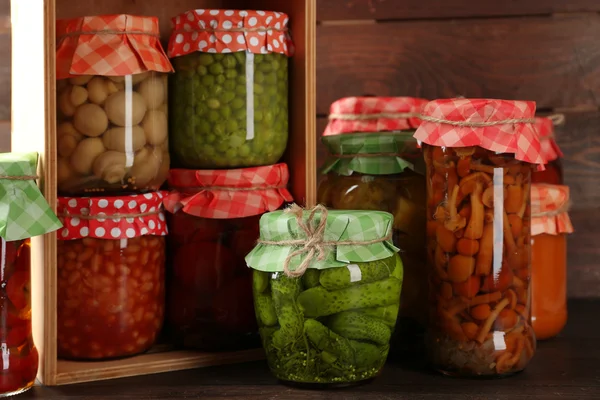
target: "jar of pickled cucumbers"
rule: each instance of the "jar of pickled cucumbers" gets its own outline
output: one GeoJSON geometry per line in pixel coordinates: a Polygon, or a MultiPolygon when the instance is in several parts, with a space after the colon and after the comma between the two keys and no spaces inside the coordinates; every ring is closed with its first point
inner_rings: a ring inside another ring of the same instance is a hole
{"type": "Polygon", "coordinates": [[[288,58],[292,55],[294,47],[288,29],[288,15],[278,12],[237,10],[199,9],[188,11],[174,18],[174,29],[169,42],[168,53],[177,71],[171,80],[171,150],[174,166],[181,168],[237,168],[277,164],[284,152],[288,141],[288,58]]]}
{"type": "Polygon", "coordinates": [[[532,184],[531,195],[532,273],[531,280],[532,299],[531,304],[532,325],[538,340],[549,339],[559,334],[567,323],[567,234],[574,232],[568,213],[569,203],[569,189],[566,185],[532,184]]]}
{"type": "Polygon", "coordinates": [[[158,18],[126,15],[93,16],[57,21],[57,153],[57,179],[59,192],[65,195],[76,195],[132,193],[156,190],[166,181],[170,163],[168,146],[167,75],[173,69],[160,44],[158,18]]]}
{"type": "Polygon", "coordinates": [[[530,200],[531,172],[535,163],[542,169],[543,159],[540,153],[540,143],[534,125],[535,102],[477,99],[449,99],[432,101],[425,107],[422,117],[423,122],[414,136],[422,142],[427,171],[427,245],[430,280],[430,319],[426,340],[433,366],[442,373],[455,376],[505,376],[523,370],[534,355],[536,342],[530,319],[531,245],[530,217],[531,213],[530,200]]]}
{"type": "Polygon", "coordinates": [[[417,142],[413,135],[420,122],[416,116],[427,102],[423,99],[406,97],[351,97],[338,100],[331,105],[329,122],[321,139],[329,151],[329,158],[321,168],[322,177],[318,192],[318,202],[332,209],[345,210],[379,210],[394,214],[393,232],[395,245],[401,249],[400,255],[403,261],[405,286],[402,295],[398,325],[392,340],[392,354],[422,351],[423,335],[427,320],[427,271],[424,267],[426,258],[425,245],[425,187],[424,164],[417,142]]]}
{"type": "Polygon", "coordinates": [[[103,360],[135,355],[147,351],[155,342],[162,327],[165,307],[165,238],[167,227],[164,213],[162,209],[163,191],[136,195],[104,197],[60,197],[58,203],[58,213],[65,227],[59,232],[57,246],[57,353],[59,358],[79,360],[103,360]]]}
{"type": "Polygon", "coordinates": [[[541,171],[534,171],[532,174],[532,183],[542,183],[556,185],[561,185],[563,182],[563,171],[562,160],[563,154],[557,144],[554,133],[555,127],[564,123],[565,118],[563,114],[557,114],[546,117],[536,117],[536,128],[540,139],[542,156],[546,161],[545,170],[541,171]]]}
{"type": "Polygon", "coordinates": [[[39,356],[32,336],[31,269],[30,242],[29,238],[57,230],[62,226],[35,183],[38,157],[36,153],[19,154],[13,153],[0,154],[0,202],[2,209],[0,220],[0,345],[2,349],[2,356],[0,360],[0,397],[12,396],[27,390],[34,385],[38,369],[39,356]]]}
{"type": "Polygon", "coordinates": [[[311,210],[303,210],[295,204],[285,210],[268,213],[262,216],[260,222],[260,237],[255,248],[246,256],[246,262],[253,270],[253,292],[257,319],[269,367],[276,378],[286,383],[318,387],[343,386],[363,382],[378,375],[386,361],[399,307],[403,275],[402,262],[392,242],[392,229],[393,215],[377,211],[328,211],[322,204],[311,210]]]}
{"type": "Polygon", "coordinates": [[[172,169],[169,178],[170,194],[164,199],[170,230],[168,245],[170,257],[169,280],[167,295],[167,328],[173,342],[179,346],[207,351],[239,350],[259,347],[260,343],[252,301],[252,273],[246,266],[244,257],[254,246],[259,235],[259,218],[263,213],[279,209],[285,203],[293,201],[287,188],[289,175],[286,163],[270,166],[225,170],[194,170],[172,169]]]}

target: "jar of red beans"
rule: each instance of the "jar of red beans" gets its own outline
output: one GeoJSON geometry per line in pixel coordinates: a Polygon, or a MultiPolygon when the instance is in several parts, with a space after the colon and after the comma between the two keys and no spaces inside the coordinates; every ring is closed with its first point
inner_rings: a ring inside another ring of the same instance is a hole
{"type": "Polygon", "coordinates": [[[284,163],[270,166],[228,170],[193,170],[175,169],[170,171],[169,184],[170,192],[164,202],[169,224],[169,259],[167,301],[167,318],[168,330],[174,342],[179,346],[210,351],[238,350],[260,346],[254,310],[252,292],[252,270],[247,267],[244,258],[254,246],[259,236],[259,219],[262,214],[279,208],[285,203],[293,200],[286,188],[289,176],[288,169],[284,163]]]}
{"type": "Polygon", "coordinates": [[[563,114],[557,114],[546,117],[535,117],[535,126],[540,139],[541,150],[541,154],[545,161],[546,165],[544,171],[532,171],[532,183],[542,183],[556,185],[561,185],[563,182],[563,167],[561,161],[563,154],[557,144],[554,136],[555,126],[563,124],[565,118],[563,114]]]}
{"type": "Polygon", "coordinates": [[[34,344],[32,334],[30,238],[57,230],[61,225],[36,185],[37,153],[19,154],[0,154],[0,203],[2,207],[0,218],[0,345],[2,349],[2,356],[0,360],[0,397],[11,396],[22,392],[33,386],[38,370],[38,352],[34,344]]]}
{"type": "Polygon", "coordinates": [[[147,351],[154,343],[162,327],[164,314],[165,288],[164,282],[166,221],[162,208],[163,192],[154,192],[141,195],[113,197],[76,198],[70,197],[59,198],[58,212],[65,226],[59,233],[58,248],[57,351],[60,358],[83,360],[102,360],[134,355],[147,351]]]}

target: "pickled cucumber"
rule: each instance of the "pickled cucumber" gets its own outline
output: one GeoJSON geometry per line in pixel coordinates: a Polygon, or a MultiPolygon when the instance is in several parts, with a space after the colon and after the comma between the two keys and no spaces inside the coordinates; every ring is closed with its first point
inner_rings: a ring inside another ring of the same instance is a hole
{"type": "Polygon", "coordinates": [[[312,288],[320,285],[320,279],[321,271],[316,269],[307,269],[302,278],[304,286],[307,288],[312,288]]]}
{"type": "Polygon", "coordinates": [[[333,291],[329,291],[321,286],[309,289],[303,292],[298,296],[297,301],[301,309],[305,316],[313,318],[331,315],[340,312],[357,308],[386,306],[399,302],[399,295],[401,287],[401,281],[393,277],[390,277],[386,279],[366,284],[333,291]]]}
{"type": "Polygon", "coordinates": [[[354,354],[351,346],[349,340],[333,332],[323,324],[313,319],[306,319],[304,323],[304,328],[308,338],[319,350],[324,351],[336,356],[343,362],[352,362],[354,354]]]}
{"type": "Polygon", "coordinates": [[[400,302],[386,306],[378,307],[372,307],[353,310],[356,312],[380,320],[388,326],[392,328],[396,325],[396,323],[400,307],[400,302]]]}
{"type": "Polygon", "coordinates": [[[319,281],[323,287],[329,290],[336,290],[351,286],[372,282],[389,277],[392,271],[395,267],[395,259],[392,257],[386,259],[363,263],[350,264],[345,267],[326,269],[321,272],[319,281]]]}
{"type": "Polygon", "coordinates": [[[189,168],[234,168],[276,164],[284,153],[288,139],[288,56],[279,53],[251,54],[252,58],[244,52],[217,54],[197,52],[174,58],[173,62],[176,72],[170,82],[170,108],[173,114],[171,121],[173,163],[178,167],[189,168]],[[247,85],[247,65],[253,65],[253,82],[247,85]],[[252,104],[247,103],[247,86],[253,90],[252,104]],[[253,136],[248,132],[247,117],[253,125],[253,136]]]}
{"type": "Polygon", "coordinates": [[[255,308],[259,323],[265,326],[272,326],[277,324],[278,320],[272,298],[269,295],[261,293],[255,296],[255,308]]]}
{"type": "Polygon", "coordinates": [[[265,272],[256,270],[253,270],[253,289],[255,293],[262,293],[268,288],[269,284],[269,274],[265,272]]]}
{"type": "Polygon", "coordinates": [[[391,331],[389,327],[379,320],[361,313],[352,311],[346,311],[334,315],[328,318],[327,325],[332,331],[348,339],[367,341],[373,342],[380,345],[384,345],[388,344],[391,336],[391,331]]]}

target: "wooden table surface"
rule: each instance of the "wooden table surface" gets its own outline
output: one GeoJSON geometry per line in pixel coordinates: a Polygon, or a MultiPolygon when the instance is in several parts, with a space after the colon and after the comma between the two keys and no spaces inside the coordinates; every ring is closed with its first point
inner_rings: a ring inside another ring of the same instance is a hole
{"type": "Polygon", "coordinates": [[[600,399],[600,300],[578,300],[570,303],[570,319],[567,327],[560,337],[539,344],[537,354],[525,372],[509,378],[494,380],[472,380],[448,378],[423,369],[421,362],[389,362],[381,376],[370,384],[334,391],[314,391],[293,389],[279,384],[271,377],[265,362],[258,362],[193,370],[58,387],[36,387],[16,399],[84,399],[88,400],[105,399],[254,399],[323,399],[332,400],[341,399],[380,400],[395,399],[428,400],[471,399],[542,399],[600,399]]]}

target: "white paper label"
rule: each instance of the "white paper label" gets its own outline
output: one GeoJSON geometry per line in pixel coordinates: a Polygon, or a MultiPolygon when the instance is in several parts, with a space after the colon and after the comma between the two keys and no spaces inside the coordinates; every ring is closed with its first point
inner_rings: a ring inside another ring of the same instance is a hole
{"type": "Polygon", "coordinates": [[[126,248],[128,243],[128,239],[127,238],[124,238],[120,239],[120,249],[124,249],[126,248]]]}
{"type": "Polygon", "coordinates": [[[352,283],[357,282],[362,280],[362,274],[360,269],[358,265],[354,264],[350,264],[346,266],[350,273],[350,282],[352,283]]]}
{"type": "Polygon", "coordinates": [[[246,55],[246,65],[245,69],[246,77],[246,113],[247,117],[246,128],[246,140],[250,140],[254,139],[254,91],[253,87],[254,83],[254,54],[247,50],[246,55]]]}

